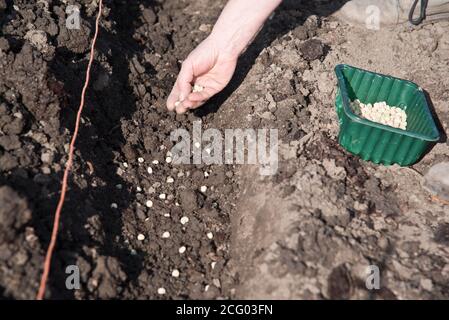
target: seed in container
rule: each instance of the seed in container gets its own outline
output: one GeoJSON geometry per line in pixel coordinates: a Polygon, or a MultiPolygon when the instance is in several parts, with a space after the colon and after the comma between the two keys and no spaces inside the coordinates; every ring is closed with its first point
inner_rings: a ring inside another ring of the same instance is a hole
{"type": "Polygon", "coordinates": [[[175,269],[172,271],[172,276],[176,278],[178,278],[180,274],[179,270],[175,269]]]}
{"type": "Polygon", "coordinates": [[[386,125],[392,127],[401,129],[406,131],[407,125],[407,116],[406,112],[402,109],[398,107],[393,106],[389,106],[385,101],[381,102],[377,102],[373,104],[367,104],[361,103],[358,99],[350,103],[351,107],[354,112],[361,117],[374,122],[386,125]]]}
{"type": "Polygon", "coordinates": [[[142,234],[138,234],[137,239],[137,240],[141,241],[145,240],[145,236],[142,234]]]}

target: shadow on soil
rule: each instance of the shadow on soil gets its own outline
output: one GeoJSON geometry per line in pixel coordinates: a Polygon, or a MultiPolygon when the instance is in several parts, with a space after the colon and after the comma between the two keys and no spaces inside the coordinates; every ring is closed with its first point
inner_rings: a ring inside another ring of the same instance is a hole
{"type": "Polygon", "coordinates": [[[337,11],[349,0],[327,1],[321,1],[317,4],[306,0],[289,0],[283,2],[281,6],[276,10],[276,15],[266,23],[251,45],[240,58],[237,65],[236,71],[228,86],[219,94],[214,97],[203,107],[194,112],[200,117],[211,113],[215,113],[234,91],[239,87],[254,64],[256,59],[260,54],[263,49],[269,46],[276,40],[281,38],[290,31],[303,24],[310,15],[316,15],[320,17],[326,17],[337,11]],[[297,17],[294,19],[282,19],[280,16],[283,10],[297,11],[297,17]]]}
{"type": "MultiPolygon", "coordinates": [[[[97,265],[87,252],[96,246],[99,255],[117,258],[127,277],[127,282],[134,282],[142,270],[142,255],[138,253],[133,255],[123,244],[122,234],[123,230],[122,215],[134,212],[130,206],[135,196],[129,192],[131,186],[116,173],[117,167],[114,163],[122,152],[126,139],[121,130],[121,122],[131,118],[136,109],[133,89],[128,85],[131,72],[129,66],[132,55],[141,54],[144,49],[132,38],[140,15],[139,5],[151,6],[153,1],[137,1],[130,4],[125,1],[108,1],[108,7],[112,9],[108,19],[116,22],[113,32],[100,28],[96,51],[96,57],[91,70],[91,81],[87,92],[82,124],[76,145],[74,172],[85,172],[84,177],[77,174],[72,176],[61,220],[62,229],[60,233],[58,245],[55,252],[49,283],[52,298],[74,298],[72,291],[66,290],[64,285],[67,275],[64,271],[67,266],[77,264],[77,257],[80,256],[89,262],[93,269],[97,265]],[[107,90],[95,90],[95,83],[100,75],[109,75],[107,90]],[[85,226],[89,222],[96,230],[88,230],[85,226]],[[111,200],[118,204],[118,209],[111,208],[111,200]],[[123,186],[118,190],[117,185],[123,186]]],[[[72,134],[87,66],[86,54],[79,55],[65,48],[58,48],[55,59],[50,63],[50,69],[58,81],[63,84],[68,103],[61,113],[61,126],[72,134]]],[[[44,244],[48,244],[53,215],[59,191],[49,201],[45,214],[40,213],[41,220],[36,222],[36,229],[42,231],[38,234],[44,244]]],[[[94,16],[87,18],[91,27],[91,36],[94,32],[94,16]]]]}

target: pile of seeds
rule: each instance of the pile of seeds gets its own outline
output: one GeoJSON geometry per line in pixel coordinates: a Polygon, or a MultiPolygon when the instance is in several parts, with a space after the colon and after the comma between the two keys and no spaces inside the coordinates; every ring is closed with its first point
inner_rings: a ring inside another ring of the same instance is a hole
{"type": "Polygon", "coordinates": [[[194,84],[192,91],[193,92],[202,92],[204,89],[204,87],[198,84],[194,84]]]}
{"type": "Polygon", "coordinates": [[[404,110],[398,107],[390,106],[385,102],[377,102],[373,104],[367,104],[361,103],[358,99],[350,103],[351,107],[354,113],[368,120],[404,130],[406,130],[407,126],[407,116],[404,110]]]}

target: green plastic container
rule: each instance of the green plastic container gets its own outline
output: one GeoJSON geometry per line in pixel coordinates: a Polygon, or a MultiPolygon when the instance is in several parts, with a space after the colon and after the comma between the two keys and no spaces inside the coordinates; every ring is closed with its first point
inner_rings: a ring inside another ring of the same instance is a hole
{"type": "Polygon", "coordinates": [[[336,108],[340,125],[339,142],[342,147],[365,160],[386,165],[397,164],[404,166],[412,165],[418,161],[428,149],[440,139],[439,132],[431,113],[423,91],[419,86],[412,82],[364,70],[347,65],[337,65],[335,69],[339,87],[336,99],[336,108]],[[400,107],[407,113],[407,130],[403,130],[377,123],[361,118],[351,110],[350,102],[358,98],[364,104],[386,101],[388,105],[400,107]]]}

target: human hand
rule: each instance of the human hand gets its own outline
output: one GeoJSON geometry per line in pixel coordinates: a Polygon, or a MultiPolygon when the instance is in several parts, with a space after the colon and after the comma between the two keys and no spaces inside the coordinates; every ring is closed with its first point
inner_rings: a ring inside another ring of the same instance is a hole
{"type": "Polygon", "coordinates": [[[238,55],[222,49],[219,43],[213,37],[209,36],[195,49],[189,55],[182,64],[181,70],[167,101],[167,109],[179,113],[184,113],[188,110],[197,108],[204,104],[206,101],[226,87],[233,75],[237,64],[238,55]],[[193,84],[202,87],[201,91],[192,92],[193,84]]]}
{"type": "Polygon", "coordinates": [[[228,84],[232,77],[236,67],[238,57],[252,41],[269,16],[283,0],[229,0],[216,23],[211,33],[187,58],[183,63],[180,73],[170,94],[167,101],[167,108],[178,113],[183,113],[190,109],[195,109],[202,105],[209,99],[220,91],[228,84]],[[202,89],[192,91],[192,85],[196,86],[202,89]]]}

